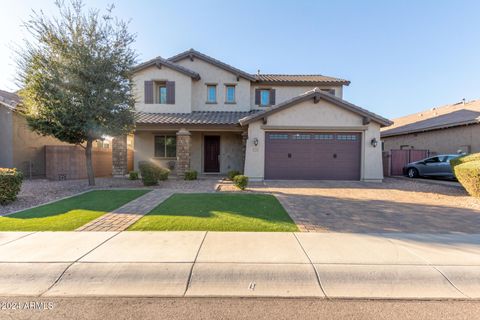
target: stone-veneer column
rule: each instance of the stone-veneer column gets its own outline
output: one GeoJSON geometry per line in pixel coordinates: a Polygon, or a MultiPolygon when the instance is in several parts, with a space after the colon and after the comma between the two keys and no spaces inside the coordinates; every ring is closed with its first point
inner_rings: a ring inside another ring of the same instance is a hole
{"type": "Polygon", "coordinates": [[[176,133],[177,137],[176,146],[177,157],[176,170],[178,176],[184,176],[185,172],[190,169],[190,154],[191,134],[187,129],[182,128],[176,133]]]}
{"type": "Polygon", "coordinates": [[[247,133],[246,131],[242,133],[242,171],[246,170],[245,169],[246,150],[247,148],[246,149],[248,138],[248,131],[247,133]]]}
{"type": "Polygon", "coordinates": [[[127,135],[122,136],[114,137],[112,141],[112,175],[115,177],[122,177],[128,173],[127,147],[127,135]]]}

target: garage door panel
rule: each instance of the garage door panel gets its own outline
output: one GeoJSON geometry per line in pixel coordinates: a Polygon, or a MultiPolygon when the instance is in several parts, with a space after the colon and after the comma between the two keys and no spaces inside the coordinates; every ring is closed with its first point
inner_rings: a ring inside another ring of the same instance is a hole
{"type": "Polygon", "coordinates": [[[347,180],[360,180],[361,133],[324,133],[320,132],[310,133],[270,133],[266,132],[265,163],[265,179],[304,179],[347,180]],[[270,135],[274,135],[273,140],[270,135]]]}

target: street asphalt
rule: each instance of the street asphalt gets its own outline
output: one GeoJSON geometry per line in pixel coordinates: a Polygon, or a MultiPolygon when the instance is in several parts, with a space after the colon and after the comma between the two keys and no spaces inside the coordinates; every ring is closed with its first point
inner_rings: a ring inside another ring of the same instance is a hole
{"type": "Polygon", "coordinates": [[[40,306],[48,306],[44,309],[28,309],[16,310],[8,309],[0,310],[0,319],[5,320],[30,319],[28,320],[81,319],[121,320],[126,319],[138,320],[143,319],[167,320],[204,319],[208,320],[239,319],[253,319],[257,320],[270,319],[286,320],[299,319],[305,320],[332,319],[341,320],[345,319],[368,320],[411,320],[433,319],[438,320],[479,319],[480,311],[480,301],[417,301],[347,300],[325,300],[306,298],[287,299],[277,298],[83,298],[79,297],[71,298],[38,298],[34,297],[12,298],[0,298],[0,304],[15,302],[19,305],[25,305],[33,307],[35,302],[40,306]]]}

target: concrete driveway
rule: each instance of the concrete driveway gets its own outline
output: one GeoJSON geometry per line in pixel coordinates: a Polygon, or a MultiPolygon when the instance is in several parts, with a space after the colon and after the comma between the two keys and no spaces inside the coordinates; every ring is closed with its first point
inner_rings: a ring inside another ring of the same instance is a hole
{"type": "Polygon", "coordinates": [[[337,181],[268,181],[248,189],[257,192],[269,192],[277,196],[280,201],[298,225],[302,231],[319,232],[323,231],[372,233],[377,232],[438,233],[478,233],[480,229],[480,200],[469,196],[463,189],[455,186],[432,184],[427,184],[423,181],[388,178],[382,183],[351,182],[337,181]]]}

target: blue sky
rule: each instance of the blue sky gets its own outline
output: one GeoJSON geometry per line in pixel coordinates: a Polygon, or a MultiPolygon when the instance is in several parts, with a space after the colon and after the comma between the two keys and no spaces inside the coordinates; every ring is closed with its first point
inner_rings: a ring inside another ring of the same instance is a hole
{"type": "MultiPolygon", "coordinates": [[[[124,19],[131,19],[131,32],[138,34],[135,46],[141,61],[160,55],[168,57],[191,47],[253,74],[259,69],[264,73],[290,73],[323,74],[349,79],[351,83],[344,93],[344,99],[387,117],[393,118],[439,105],[480,98],[480,23],[478,16],[480,1],[415,0],[379,1],[370,0],[332,1],[246,1],[171,1],[86,0],[87,7],[105,8],[108,3],[116,3],[115,14],[124,19]]],[[[2,1],[0,13],[0,89],[16,90],[14,82],[15,68],[13,48],[25,35],[20,24],[29,17],[32,9],[54,12],[53,0],[2,1]]]]}

